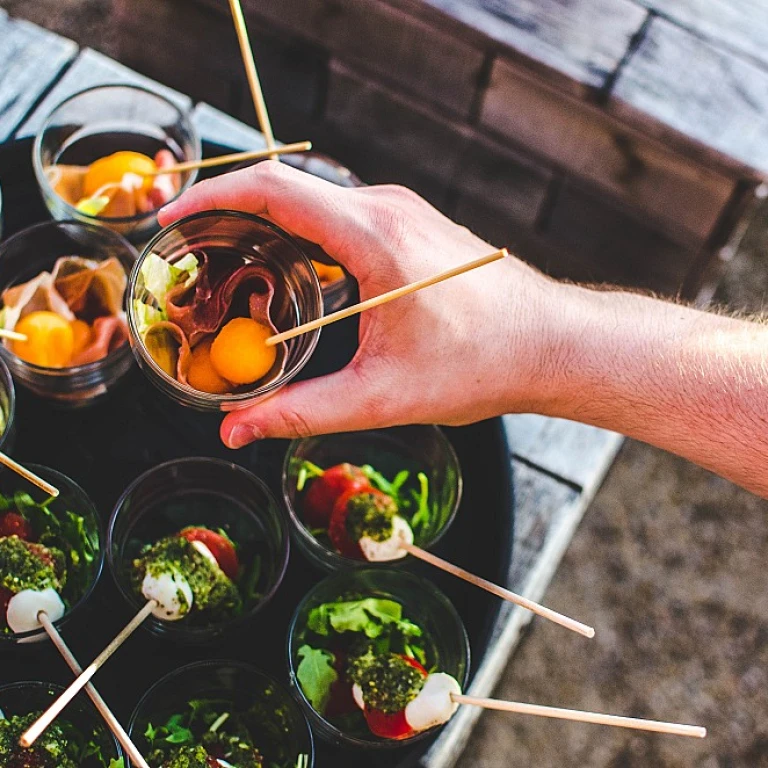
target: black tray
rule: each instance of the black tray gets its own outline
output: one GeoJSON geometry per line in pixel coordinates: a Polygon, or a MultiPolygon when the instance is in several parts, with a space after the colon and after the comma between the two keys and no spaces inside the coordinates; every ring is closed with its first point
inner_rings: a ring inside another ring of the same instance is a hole
{"type": "MultiPolygon", "coordinates": [[[[218,438],[220,415],[199,413],[180,407],[158,392],[134,367],[110,399],[85,410],[63,411],[18,387],[17,392],[17,440],[14,454],[19,460],[51,466],[75,479],[90,494],[106,522],[120,493],[139,473],[168,459],[193,455],[214,456],[240,463],[265,480],[280,500],[280,473],[287,441],[270,440],[240,451],[227,450],[218,438]]],[[[183,664],[205,658],[241,659],[286,678],[285,643],[288,621],[300,597],[324,575],[312,569],[294,547],[284,581],[270,604],[249,624],[217,645],[200,648],[180,647],[138,631],[96,677],[94,683],[124,724],[144,691],[162,675],[183,664]]],[[[460,459],[465,485],[461,510],[436,552],[495,582],[506,578],[511,560],[513,520],[512,487],[508,445],[500,418],[465,427],[445,430],[460,459]]],[[[31,141],[0,144],[0,180],[4,204],[4,237],[48,217],[31,169],[31,141]]],[[[62,633],[81,663],[89,662],[131,616],[105,571],[90,603],[62,633]]],[[[474,671],[489,648],[490,632],[502,603],[496,598],[417,562],[411,568],[435,581],[456,604],[469,632],[474,671]]],[[[0,683],[31,679],[67,684],[72,676],[49,642],[38,646],[14,650],[0,660],[0,683]]],[[[354,318],[324,329],[317,351],[301,376],[307,378],[339,369],[351,358],[356,346],[357,324],[354,318]]],[[[368,752],[364,759],[369,766],[415,765],[432,741],[379,756],[368,752]]],[[[342,752],[317,742],[317,766],[360,766],[360,752],[342,752]]],[[[207,157],[233,150],[209,144],[203,148],[207,157]]]]}

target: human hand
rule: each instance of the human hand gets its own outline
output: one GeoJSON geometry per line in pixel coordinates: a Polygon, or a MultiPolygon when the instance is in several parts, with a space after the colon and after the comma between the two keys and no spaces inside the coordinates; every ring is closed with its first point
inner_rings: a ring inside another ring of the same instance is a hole
{"type": "MultiPolygon", "coordinates": [[[[226,415],[220,433],[225,443],[235,449],[261,438],[287,438],[413,423],[464,424],[514,410],[531,410],[547,395],[544,354],[548,347],[548,319],[557,284],[513,256],[361,314],[358,352],[344,369],[328,376],[288,385],[268,400],[226,415]]],[[[393,185],[347,190],[275,162],[266,162],[198,184],[158,214],[162,226],[201,210],[234,209],[265,216],[290,233],[318,244],[358,279],[361,301],[493,252],[494,248],[444,216],[413,192],[393,185]]]]}

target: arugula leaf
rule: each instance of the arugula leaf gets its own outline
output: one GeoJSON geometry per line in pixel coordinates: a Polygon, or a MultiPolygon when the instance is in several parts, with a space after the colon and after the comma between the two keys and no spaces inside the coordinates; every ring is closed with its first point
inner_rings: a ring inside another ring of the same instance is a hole
{"type": "Polygon", "coordinates": [[[314,648],[308,645],[303,645],[298,650],[298,655],[301,659],[296,673],[303,692],[315,710],[322,713],[327,705],[332,684],[338,679],[338,675],[333,666],[335,659],[334,655],[328,651],[314,648]]]}
{"type": "MultiPolygon", "coordinates": [[[[399,626],[402,622],[402,606],[395,601],[375,598],[367,598],[362,600],[320,604],[310,612],[307,623],[309,629],[322,636],[328,636],[331,630],[338,632],[361,632],[372,639],[381,635],[387,625],[392,624],[399,626]]],[[[410,627],[415,626],[405,622],[410,627]]]]}
{"type": "Polygon", "coordinates": [[[430,515],[429,503],[428,502],[429,490],[428,479],[423,472],[419,472],[417,476],[420,486],[419,493],[414,492],[414,497],[419,507],[410,522],[412,528],[428,527],[430,515]]]}
{"type": "Polygon", "coordinates": [[[292,474],[297,476],[297,482],[296,487],[299,492],[304,490],[307,480],[313,478],[322,476],[325,471],[314,463],[301,459],[297,457],[293,457],[291,461],[290,470],[292,474]]]}
{"type": "Polygon", "coordinates": [[[108,768],[125,768],[125,764],[122,757],[117,759],[111,759],[108,768]]]}

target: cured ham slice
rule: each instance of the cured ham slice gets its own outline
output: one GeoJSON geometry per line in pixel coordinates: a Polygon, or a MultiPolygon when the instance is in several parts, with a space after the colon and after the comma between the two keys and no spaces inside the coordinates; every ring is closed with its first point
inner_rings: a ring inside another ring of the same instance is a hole
{"type": "Polygon", "coordinates": [[[73,358],[71,363],[73,366],[91,363],[101,359],[124,344],[128,339],[128,333],[125,321],[122,317],[112,316],[98,317],[93,324],[90,342],[73,358]]]}

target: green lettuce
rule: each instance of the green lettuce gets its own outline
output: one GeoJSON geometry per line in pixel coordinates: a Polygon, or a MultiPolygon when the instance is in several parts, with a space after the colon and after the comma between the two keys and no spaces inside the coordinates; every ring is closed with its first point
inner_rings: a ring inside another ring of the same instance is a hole
{"type": "Polygon", "coordinates": [[[422,632],[418,626],[402,618],[402,606],[394,601],[385,599],[368,598],[361,600],[321,604],[310,612],[307,623],[307,628],[321,636],[328,636],[332,630],[336,632],[361,632],[371,639],[379,637],[389,626],[394,625],[403,635],[413,637],[420,636],[422,632]]]}
{"type": "Polygon", "coordinates": [[[322,714],[327,706],[332,684],[338,679],[338,675],[333,665],[335,660],[334,655],[328,651],[314,648],[308,645],[302,645],[298,650],[298,655],[301,660],[297,669],[297,678],[302,690],[314,709],[322,714]]]}
{"type": "MultiPolygon", "coordinates": [[[[197,279],[199,263],[194,254],[188,253],[173,265],[155,253],[149,253],[142,264],[140,272],[146,289],[153,297],[160,311],[165,315],[166,309],[165,297],[171,289],[182,282],[186,285],[190,285],[197,279]]],[[[163,319],[167,319],[166,315],[163,319]]]]}
{"type": "Polygon", "coordinates": [[[167,319],[166,314],[157,307],[144,303],[139,300],[134,300],[134,305],[137,327],[139,334],[143,337],[151,326],[167,319]]]}
{"type": "Polygon", "coordinates": [[[110,198],[106,196],[93,196],[95,197],[86,198],[80,201],[76,206],[76,210],[84,214],[91,216],[97,216],[110,204],[110,198]]]}

